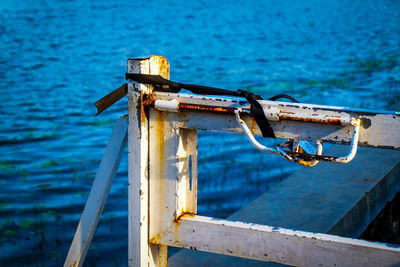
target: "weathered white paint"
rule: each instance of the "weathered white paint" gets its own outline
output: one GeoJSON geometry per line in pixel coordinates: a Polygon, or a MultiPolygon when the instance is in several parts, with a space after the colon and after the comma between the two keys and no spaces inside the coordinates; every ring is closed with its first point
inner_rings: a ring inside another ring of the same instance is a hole
{"type": "Polygon", "coordinates": [[[200,216],[184,215],[176,225],[153,241],[161,244],[221,254],[298,266],[396,266],[400,264],[400,248],[391,247],[384,244],[324,234],[305,232],[254,224],[224,220],[200,216]]]}
{"type": "Polygon", "coordinates": [[[128,84],[128,102],[129,118],[128,141],[128,196],[129,200],[128,215],[129,227],[128,232],[129,238],[128,251],[128,262],[129,266],[147,266],[148,260],[148,245],[147,241],[148,225],[148,175],[147,171],[148,167],[148,124],[147,117],[142,115],[142,111],[140,85],[136,85],[128,84]]]}
{"type": "MultiPolygon", "coordinates": [[[[271,109],[278,110],[281,117],[290,117],[289,114],[300,114],[304,117],[327,118],[340,118],[344,121],[348,121],[352,118],[360,119],[361,122],[358,146],[363,146],[389,148],[400,150],[400,112],[376,111],[372,111],[330,106],[272,101],[264,100],[260,102],[265,110],[271,109]]],[[[344,127],[340,125],[335,125],[323,123],[316,123],[288,120],[282,120],[278,121],[270,121],[271,125],[277,138],[287,138],[292,139],[299,138],[302,140],[320,140],[324,142],[344,144],[352,143],[353,129],[351,125],[344,127]]],[[[209,112],[180,112],[178,118],[179,127],[217,131],[242,133],[243,131],[236,121],[234,114],[213,114],[209,112]]],[[[156,99],[170,100],[175,99],[179,102],[193,104],[208,105],[218,107],[228,107],[243,108],[245,111],[249,109],[249,104],[242,99],[236,98],[232,99],[183,94],[179,94],[160,92],[153,92],[156,99]]],[[[248,115],[243,115],[242,118],[250,128],[255,135],[262,135],[255,121],[248,115]]]]}
{"type": "MultiPolygon", "coordinates": [[[[150,241],[159,234],[172,227],[175,219],[185,212],[196,213],[197,209],[197,131],[192,129],[184,129],[176,127],[174,122],[177,114],[150,109],[150,143],[149,147],[150,163],[149,169],[150,189],[150,241]],[[190,161],[192,166],[189,169],[190,161]],[[192,174],[191,180],[190,173],[192,174]]],[[[167,261],[167,250],[163,256],[159,253],[158,261],[163,263],[167,261]]]]}
{"type": "Polygon", "coordinates": [[[176,112],[180,111],[179,110],[178,106],[179,102],[175,100],[167,101],[169,100],[155,100],[154,105],[155,108],[162,111],[176,112]]]}
{"type": "MultiPolygon", "coordinates": [[[[165,225],[170,225],[174,218],[176,211],[177,202],[176,186],[178,174],[178,162],[177,158],[179,137],[178,130],[172,127],[171,122],[168,118],[168,113],[158,111],[154,110],[150,110],[149,124],[150,123],[149,132],[149,181],[150,185],[149,210],[150,217],[149,226],[149,237],[151,238],[154,232],[158,233],[163,231],[165,225]]],[[[159,250],[155,263],[156,266],[165,266],[163,263],[167,261],[167,249],[159,250]]]]}
{"type": "MultiPolygon", "coordinates": [[[[169,63],[165,57],[155,55],[145,58],[140,58],[128,59],[128,73],[138,73],[145,74],[160,75],[164,78],[169,79],[169,74],[170,72],[169,67],[169,63]]],[[[141,85],[140,91],[144,94],[148,94],[152,92],[153,86],[141,85]]]]}
{"type": "Polygon", "coordinates": [[[83,212],[64,265],[65,267],[76,266],[82,266],[97,226],[98,222],[106,201],[115,175],[119,165],[122,154],[126,145],[127,125],[127,121],[126,117],[121,117],[115,124],[108,144],[102,159],[96,176],[83,212]]]}
{"type": "MultiPolygon", "coordinates": [[[[129,117],[128,142],[129,164],[128,168],[129,182],[128,188],[129,206],[128,216],[129,218],[129,241],[128,248],[129,266],[159,266],[163,264],[158,255],[166,255],[167,247],[163,246],[153,245],[149,243],[149,161],[149,129],[148,112],[142,104],[142,95],[152,92],[152,87],[142,84],[131,85],[131,83],[128,87],[128,103],[129,117]]],[[[164,57],[156,56],[152,56],[148,58],[128,60],[128,72],[135,73],[161,75],[165,78],[169,78],[169,63],[164,57]]]]}
{"type": "Polygon", "coordinates": [[[180,128],[179,131],[180,140],[178,150],[178,168],[179,172],[178,181],[178,199],[179,199],[177,212],[180,212],[180,216],[184,212],[195,214],[197,213],[197,183],[198,179],[197,174],[197,142],[198,138],[197,134],[197,130],[193,129],[188,129],[180,128]]]}

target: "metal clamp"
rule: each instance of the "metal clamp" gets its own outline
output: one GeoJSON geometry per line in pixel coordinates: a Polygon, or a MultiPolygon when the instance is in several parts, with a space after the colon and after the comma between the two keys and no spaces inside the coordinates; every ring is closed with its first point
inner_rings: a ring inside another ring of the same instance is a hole
{"type": "Polygon", "coordinates": [[[309,142],[296,139],[294,140],[288,140],[287,142],[280,144],[275,148],[267,147],[261,144],[256,140],[244,121],[240,117],[239,113],[244,111],[240,108],[239,108],[234,111],[237,121],[243,130],[248,140],[254,148],[265,153],[275,154],[280,155],[289,161],[298,163],[304,166],[309,166],[307,167],[315,166],[320,160],[337,163],[349,163],[355,156],[357,151],[360,125],[360,119],[350,118],[350,123],[353,127],[353,134],[351,142],[351,150],[345,157],[335,157],[322,155],[323,146],[320,140],[316,141],[317,146],[316,150],[309,142]],[[284,149],[289,148],[290,150],[284,149]]]}
{"type": "Polygon", "coordinates": [[[288,139],[285,143],[278,144],[277,149],[283,157],[293,162],[296,162],[303,166],[310,167],[315,166],[320,161],[317,159],[309,159],[309,160],[299,157],[293,157],[286,154],[294,152],[310,155],[316,155],[318,156],[322,154],[322,150],[323,148],[321,140],[316,141],[317,148],[314,147],[310,142],[301,140],[297,138],[293,140],[288,139]],[[283,148],[288,148],[291,147],[291,150],[288,151],[283,148]]]}

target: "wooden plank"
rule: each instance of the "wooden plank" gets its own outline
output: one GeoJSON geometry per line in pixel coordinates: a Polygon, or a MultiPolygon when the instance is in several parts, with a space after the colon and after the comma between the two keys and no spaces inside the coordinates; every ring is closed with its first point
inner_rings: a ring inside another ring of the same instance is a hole
{"type": "Polygon", "coordinates": [[[122,154],[126,145],[127,125],[127,121],[126,117],[121,117],[115,124],[108,144],[102,159],[96,176],[78,226],[64,265],[65,267],[76,266],[82,266],[86,255],[97,227],[98,222],[108,196],[108,194],[112,184],[119,165],[122,154]]]}
{"type": "MultiPolygon", "coordinates": [[[[151,241],[154,234],[163,232],[165,228],[169,227],[175,218],[177,211],[177,201],[178,159],[177,155],[178,151],[179,138],[178,129],[174,128],[168,118],[170,116],[174,116],[174,114],[170,114],[152,109],[150,111],[149,123],[150,133],[149,139],[150,143],[149,148],[150,152],[149,159],[149,188],[150,192],[149,209],[149,214],[150,218],[149,225],[149,237],[151,241]]],[[[165,266],[167,261],[167,245],[159,251],[155,266],[165,266]]]]}
{"type": "MultiPolygon", "coordinates": [[[[150,244],[148,239],[149,235],[149,175],[148,171],[149,165],[149,131],[148,112],[142,103],[143,94],[151,93],[153,87],[142,84],[128,84],[128,91],[129,128],[128,141],[129,164],[128,168],[129,182],[128,188],[129,208],[128,214],[129,220],[129,227],[128,262],[129,266],[157,266],[162,258],[166,259],[167,247],[159,246],[150,244]],[[163,255],[160,259],[159,255],[163,255]]],[[[128,72],[159,75],[169,78],[169,63],[164,57],[156,56],[145,58],[128,60],[128,72]]]]}
{"type": "MultiPolygon", "coordinates": [[[[363,146],[383,148],[388,148],[400,150],[400,112],[364,110],[330,106],[272,101],[264,100],[260,102],[266,111],[272,110],[277,111],[282,115],[294,114],[303,117],[325,116],[330,118],[341,117],[345,119],[352,117],[361,119],[361,123],[359,141],[359,146],[363,146]]],[[[274,131],[277,138],[286,138],[293,139],[297,137],[303,140],[319,140],[326,142],[340,144],[349,144],[351,140],[353,131],[351,126],[342,126],[330,124],[326,124],[314,123],[282,119],[278,122],[272,121],[270,123],[274,131]]],[[[233,114],[229,114],[194,111],[179,112],[178,123],[178,127],[217,131],[242,133],[243,132],[237,123],[233,114]]],[[[176,100],[182,103],[204,105],[216,107],[227,107],[234,108],[241,107],[245,109],[249,109],[249,104],[241,99],[236,98],[232,99],[173,93],[155,92],[153,96],[157,99],[168,100],[176,100]]],[[[255,135],[262,135],[255,121],[245,114],[243,118],[248,126],[253,131],[255,135]]]]}
{"type": "Polygon", "coordinates": [[[278,263],[289,265],[306,266],[392,266],[400,263],[400,248],[395,248],[384,244],[324,234],[305,232],[254,224],[224,220],[194,215],[184,215],[173,229],[153,241],[163,244],[196,250],[278,263]]]}

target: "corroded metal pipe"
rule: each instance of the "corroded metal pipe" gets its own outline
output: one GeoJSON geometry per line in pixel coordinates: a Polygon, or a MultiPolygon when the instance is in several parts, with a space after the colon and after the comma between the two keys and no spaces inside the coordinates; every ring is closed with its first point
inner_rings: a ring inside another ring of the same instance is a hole
{"type": "Polygon", "coordinates": [[[127,84],[125,83],[120,87],[110,93],[99,100],[95,102],[95,104],[97,108],[97,113],[95,116],[99,115],[101,113],[109,107],[118,101],[127,94],[127,84]]]}

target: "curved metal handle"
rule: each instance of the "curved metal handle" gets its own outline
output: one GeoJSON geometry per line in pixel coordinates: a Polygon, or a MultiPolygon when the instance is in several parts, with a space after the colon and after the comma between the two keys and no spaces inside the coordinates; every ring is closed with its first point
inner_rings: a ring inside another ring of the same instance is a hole
{"type": "Polygon", "coordinates": [[[359,134],[360,124],[360,119],[356,119],[352,118],[351,121],[352,126],[353,124],[353,135],[351,143],[351,150],[347,155],[343,157],[339,157],[333,160],[333,162],[340,163],[347,163],[351,161],[355,156],[357,151],[358,145],[359,134]]]}
{"type": "Polygon", "coordinates": [[[278,154],[279,156],[280,152],[275,148],[273,148],[267,147],[261,144],[256,140],[244,121],[240,118],[239,112],[242,112],[242,110],[243,109],[239,108],[234,111],[234,112],[236,116],[236,119],[239,124],[245,133],[247,138],[253,147],[258,150],[263,152],[273,154],[278,154]]]}
{"type": "Polygon", "coordinates": [[[320,161],[324,161],[338,163],[347,163],[354,159],[357,152],[358,146],[359,135],[360,125],[360,119],[351,118],[350,123],[353,127],[353,134],[350,146],[351,146],[351,150],[346,156],[342,157],[338,157],[322,155],[318,152],[314,154],[300,153],[293,151],[284,151],[289,155],[294,158],[296,161],[305,166],[312,166],[316,164],[310,165],[313,162],[320,161]]]}
{"type": "Polygon", "coordinates": [[[294,151],[286,151],[279,145],[275,148],[268,147],[261,144],[256,140],[244,121],[240,117],[239,113],[243,111],[240,107],[234,111],[237,121],[243,130],[247,138],[251,144],[254,148],[265,153],[275,154],[280,155],[289,161],[293,162],[297,162],[302,165],[310,167],[316,165],[320,160],[337,163],[347,163],[351,161],[355,156],[357,151],[359,135],[360,123],[360,119],[351,118],[350,122],[353,127],[353,134],[351,142],[351,150],[346,156],[342,157],[334,157],[321,155],[322,153],[322,142],[316,141],[318,147],[315,155],[311,154],[303,153],[297,153],[294,151]],[[306,160],[305,158],[301,158],[302,154],[309,157],[312,156],[319,156],[311,160],[306,160]]]}

